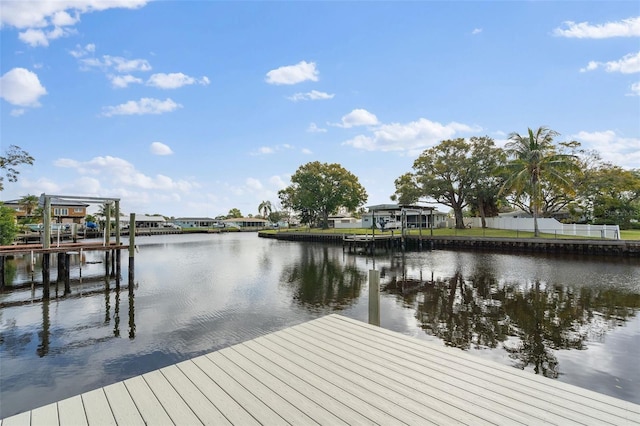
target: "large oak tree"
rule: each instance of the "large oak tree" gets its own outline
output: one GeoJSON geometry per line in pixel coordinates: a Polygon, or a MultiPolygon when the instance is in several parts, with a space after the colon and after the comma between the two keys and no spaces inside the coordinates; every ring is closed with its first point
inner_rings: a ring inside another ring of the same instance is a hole
{"type": "Polygon", "coordinates": [[[301,222],[312,225],[321,220],[323,229],[328,227],[328,216],[337,213],[340,207],[344,207],[350,211],[354,211],[366,202],[368,197],[364,188],[360,184],[357,177],[337,163],[330,164],[314,161],[300,166],[291,178],[291,185],[278,192],[283,208],[289,208],[299,213],[301,222]]]}
{"type": "Polygon", "coordinates": [[[396,191],[390,198],[402,204],[410,204],[420,201],[433,201],[451,207],[454,213],[457,228],[464,228],[463,211],[466,206],[474,203],[483,216],[488,205],[495,203],[499,189],[499,177],[493,174],[494,170],[503,161],[503,155],[500,149],[496,148],[492,139],[488,137],[474,137],[467,141],[463,138],[442,141],[438,145],[426,150],[414,161],[413,172],[402,175],[395,181],[396,191]]]}

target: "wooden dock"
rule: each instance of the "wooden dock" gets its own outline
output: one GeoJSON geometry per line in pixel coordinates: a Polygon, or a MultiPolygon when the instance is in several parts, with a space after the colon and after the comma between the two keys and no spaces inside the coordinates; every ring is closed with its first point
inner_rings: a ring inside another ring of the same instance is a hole
{"type": "Polygon", "coordinates": [[[338,425],[351,424],[409,425],[446,424],[558,424],[628,425],[640,423],[640,406],[604,395],[472,356],[459,350],[419,340],[337,315],[330,315],[208,354],[4,419],[0,425],[84,425],[101,424],[138,425],[185,424],[285,425],[312,424],[338,425]]]}

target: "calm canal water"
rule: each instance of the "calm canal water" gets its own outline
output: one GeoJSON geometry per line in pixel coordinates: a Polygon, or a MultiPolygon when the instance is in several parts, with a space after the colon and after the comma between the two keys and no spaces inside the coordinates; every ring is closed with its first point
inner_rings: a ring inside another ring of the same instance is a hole
{"type": "Polygon", "coordinates": [[[28,257],[9,262],[7,273],[19,289],[0,294],[0,418],[5,417],[331,313],[367,321],[368,303],[368,269],[377,268],[381,273],[381,326],[442,345],[454,346],[481,357],[640,404],[640,259],[592,258],[439,251],[380,253],[374,259],[360,254],[345,254],[340,246],[286,242],[262,239],[252,234],[174,235],[138,238],[134,283],[129,289],[125,252],[120,276],[107,276],[102,254],[93,252],[72,256],[72,293],[63,297],[63,285],[49,302],[41,302],[41,287],[31,288],[32,276],[41,281],[38,262],[32,274],[28,257]]]}

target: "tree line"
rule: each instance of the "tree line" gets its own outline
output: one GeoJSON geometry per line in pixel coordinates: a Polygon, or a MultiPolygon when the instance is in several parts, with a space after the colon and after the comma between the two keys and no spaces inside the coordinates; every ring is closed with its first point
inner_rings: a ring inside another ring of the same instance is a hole
{"type": "Polygon", "coordinates": [[[583,149],[578,141],[556,142],[557,132],[542,126],[525,134],[511,133],[504,148],[498,148],[490,137],[473,137],[468,140],[462,139],[446,140],[423,152],[414,162],[412,171],[395,180],[396,193],[391,198],[404,204],[429,199],[451,207],[454,213],[457,227],[463,228],[462,216],[465,208],[483,218],[490,216],[496,216],[498,212],[516,208],[531,214],[534,219],[535,232],[538,236],[537,217],[550,217],[559,212],[566,212],[571,222],[616,224],[626,230],[640,219],[640,169],[627,170],[602,160],[597,152],[583,149]]]}
{"type": "MultiPolygon", "coordinates": [[[[485,217],[497,216],[498,212],[520,209],[532,215],[534,220],[535,236],[539,236],[538,217],[550,217],[559,212],[565,212],[571,222],[599,224],[616,224],[625,229],[640,225],[640,169],[627,170],[602,160],[596,151],[583,149],[577,141],[556,142],[557,132],[546,127],[528,130],[526,134],[511,133],[504,148],[497,147],[493,139],[487,136],[444,140],[432,147],[423,151],[414,162],[412,170],[395,179],[395,193],[390,196],[391,200],[405,205],[421,202],[434,202],[449,206],[452,210],[457,228],[464,228],[463,216],[468,213],[482,217],[482,226],[486,227],[485,217]]],[[[290,186],[280,191],[279,196],[283,206],[298,212],[301,222],[326,227],[328,215],[336,213],[342,207],[354,212],[367,201],[367,194],[354,175],[337,164],[320,163],[316,161],[301,166],[292,177],[290,186]]]]}
{"type": "MultiPolygon", "coordinates": [[[[411,170],[394,179],[395,191],[389,198],[401,204],[412,204],[420,202],[435,202],[451,207],[457,228],[464,228],[463,218],[465,214],[479,215],[485,228],[485,217],[497,216],[498,212],[519,209],[532,215],[534,219],[535,235],[539,235],[538,218],[549,217],[563,211],[571,222],[619,225],[623,230],[640,226],[640,169],[628,170],[602,160],[597,151],[583,149],[578,141],[556,141],[559,133],[546,127],[529,128],[525,134],[511,133],[504,148],[497,147],[493,139],[487,136],[443,140],[436,145],[423,151],[415,160],[411,170]]],[[[291,184],[277,193],[283,210],[277,212],[270,201],[261,202],[257,209],[264,218],[276,222],[288,217],[287,211],[296,213],[300,222],[312,226],[328,227],[328,217],[343,209],[358,215],[369,197],[356,176],[339,164],[313,161],[299,167],[291,178],[291,184]]],[[[17,167],[23,164],[33,164],[34,158],[18,147],[12,146],[0,159],[0,169],[9,181],[16,181],[19,173],[17,167]]],[[[3,236],[11,230],[5,207],[0,207],[0,230],[3,236]]],[[[234,208],[223,218],[242,217],[240,211],[234,208]]],[[[4,176],[0,176],[1,191],[4,176]]]]}

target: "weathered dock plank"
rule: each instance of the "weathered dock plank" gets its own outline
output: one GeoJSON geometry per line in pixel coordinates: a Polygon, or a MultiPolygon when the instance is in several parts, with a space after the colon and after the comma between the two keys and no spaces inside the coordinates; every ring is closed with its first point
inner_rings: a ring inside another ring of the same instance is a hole
{"type": "Polygon", "coordinates": [[[337,315],[330,315],[164,368],[2,420],[0,426],[51,424],[70,425],[83,424],[165,424],[310,425],[371,424],[388,425],[467,424],[471,425],[492,424],[623,425],[640,424],[640,406],[473,356],[464,352],[417,339],[337,315]]]}

